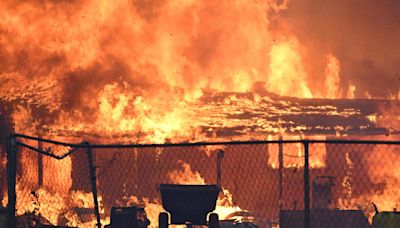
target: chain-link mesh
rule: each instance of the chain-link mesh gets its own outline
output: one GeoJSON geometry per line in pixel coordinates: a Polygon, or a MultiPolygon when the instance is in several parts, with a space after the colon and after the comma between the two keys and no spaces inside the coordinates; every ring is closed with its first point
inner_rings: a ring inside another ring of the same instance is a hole
{"type": "MultiPolygon", "coordinates": [[[[377,207],[378,211],[396,211],[397,206],[400,201],[399,195],[400,191],[399,186],[400,177],[398,172],[400,153],[400,145],[370,144],[338,144],[322,143],[310,145],[310,160],[312,160],[312,155],[326,153],[326,164],[323,168],[315,169],[310,169],[312,208],[314,213],[311,218],[316,227],[322,224],[330,224],[330,227],[338,227],[342,224],[348,224],[349,227],[368,227],[368,222],[372,224],[372,218],[377,212],[374,203],[377,207]],[[320,210],[318,209],[331,209],[329,210],[320,210]]],[[[400,220],[398,217],[396,223],[399,224],[400,220]]],[[[386,225],[377,227],[389,227],[386,225]]]]}
{"type": "MultiPolygon", "coordinates": [[[[229,224],[239,215],[261,227],[305,227],[306,221],[304,217],[307,204],[310,209],[310,223],[312,227],[370,227],[374,215],[378,213],[372,203],[376,205],[378,211],[395,211],[400,201],[398,188],[400,179],[397,169],[400,156],[400,145],[358,143],[354,144],[347,142],[283,142],[248,142],[248,144],[228,144],[211,145],[141,146],[106,148],[92,148],[101,218],[102,225],[109,224],[111,207],[138,205],[144,207],[151,222],[150,227],[158,227],[158,214],[163,211],[159,188],[161,184],[221,184],[222,190],[218,197],[216,213],[229,224]],[[308,144],[309,176],[305,175],[305,148],[308,144]],[[308,180],[310,201],[306,202],[305,188],[308,180]]],[[[43,217],[53,224],[85,227],[96,227],[94,208],[87,149],[83,148],[61,160],[34,152],[20,147],[18,154],[17,215],[33,213],[37,218],[43,217]]]]}
{"type": "Polygon", "coordinates": [[[158,214],[163,210],[161,205],[159,188],[160,184],[217,184],[217,168],[218,152],[222,149],[224,153],[221,162],[221,185],[223,190],[220,194],[217,206],[217,211],[222,218],[235,211],[240,209],[252,211],[256,217],[265,219],[264,223],[270,223],[278,220],[279,206],[278,185],[279,173],[277,169],[268,164],[268,145],[258,144],[254,145],[240,145],[165,147],[121,149],[95,149],[99,193],[102,198],[106,216],[112,206],[127,206],[133,204],[140,204],[146,207],[147,214],[152,222],[152,226],[156,227],[158,214]]]}
{"type": "MultiPolygon", "coordinates": [[[[62,159],[58,159],[20,146],[17,155],[17,181],[16,190],[17,198],[16,203],[17,227],[30,227],[35,224],[47,224],[73,226],[87,225],[89,227],[95,223],[93,197],[90,181],[89,169],[90,170],[86,149],[80,149],[71,155],[62,159]]],[[[69,148],[57,147],[52,146],[52,150],[56,154],[62,155],[69,148]]],[[[44,144],[42,148],[47,148],[48,145],[44,144]]]]}

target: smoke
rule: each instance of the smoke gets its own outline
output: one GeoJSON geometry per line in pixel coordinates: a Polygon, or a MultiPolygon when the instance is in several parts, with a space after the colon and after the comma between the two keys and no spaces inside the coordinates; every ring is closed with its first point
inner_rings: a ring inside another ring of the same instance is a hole
{"type": "Polygon", "coordinates": [[[304,0],[290,1],[289,8],[281,13],[281,19],[278,27],[287,29],[294,33],[308,51],[305,62],[314,66],[308,66],[315,85],[321,77],[320,73],[324,66],[323,59],[327,52],[333,53],[341,63],[341,88],[346,92],[351,82],[356,86],[355,97],[365,97],[386,98],[398,93],[400,86],[400,73],[398,53],[400,53],[400,30],[397,29],[400,24],[400,3],[396,0],[374,1],[349,0],[329,1],[304,0]]]}

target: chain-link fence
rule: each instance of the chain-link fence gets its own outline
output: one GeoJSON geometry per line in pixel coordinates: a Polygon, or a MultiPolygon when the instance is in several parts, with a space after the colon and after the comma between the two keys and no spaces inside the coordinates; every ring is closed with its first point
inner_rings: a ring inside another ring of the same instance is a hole
{"type": "Polygon", "coordinates": [[[132,145],[68,144],[19,135],[15,135],[8,157],[9,191],[16,192],[15,205],[13,203],[12,194],[7,194],[11,199],[8,205],[12,215],[15,206],[17,228],[33,222],[76,227],[96,227],[100,222],[103,226],[110,223],[110,212],[112,207],[127,207],[133,205],[144,207],[152,227],[158,227],[158,216],[163,210],[160,193],[160,184],[192,184],[205,185],[214,184],[221,187],[217,202],[216,210],[221,220],[221,227],[233,227],[239,223],[256,224],[261,227],[371,227],[373,215],[375,224],[380,211],[395,211],[400,201],[400,170],[400,142],[356,141],[292,140],[178,144],[148,145],[132,145]],[[15,163],[13,159],[12,154],[16,155],[15,163]]]}

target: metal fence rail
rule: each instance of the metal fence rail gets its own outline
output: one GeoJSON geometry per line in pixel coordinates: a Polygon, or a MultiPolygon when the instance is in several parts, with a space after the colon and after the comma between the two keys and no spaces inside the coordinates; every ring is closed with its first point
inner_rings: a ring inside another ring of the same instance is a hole
{"type": "Polygon", "coordinates": [[[89,227],[106,225],[109,221],[111,207],[136,204],[145,206],[152,227],[157,227],[157,215],[162,210],[158,188],[161,183],[184,184],[218,184],[222,187],[217,206],[217,211],[222,217],[236,210],[251,211],[260,227],[334,227],[341,222],[352,221],[354,227],[363,227],[366,220],[369,226],[374,211],[370,211],[371,202],[386,210],[393,210],[400,201],[400,197],[395,198],[397,193],[396,184],[400,184],[400,177],[395,170],[400,156],[400,141],[300,140],[248,141],[234,142],[208,142],[173,144],[91,144],[86,142],[77,144],[67,143],[19,134],[10,135],[7,160],[9,227],[22,227],[22,223],[33,218],[57,225],[89,227]],[[331,226],[321,226],[321,224],[331,224],[331,226]],[[50,214],[56,215],[49,219],[50,214]]]}

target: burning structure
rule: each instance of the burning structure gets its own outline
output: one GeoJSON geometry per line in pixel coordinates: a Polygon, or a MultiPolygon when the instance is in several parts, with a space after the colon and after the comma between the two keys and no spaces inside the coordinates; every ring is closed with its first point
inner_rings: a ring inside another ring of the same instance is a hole
{"type": "MultiPolygon", "coordinates": [[[[389,0],[376,6],[372,3],[359,4],[355,1],[319,3],[308,0],[292,2],[286,0],[222,1],[171,0],[139,1],[88,1],[50,0],[23,2],[8,0],[0,2],[0,12],[4,19],[0,23],[0,135],[3,139],[13,127],[16,132],[64,141],[79,142],[84,139],[94,143],[152,143],[273,139],[280,135],[286,138],[316,137],[320,139],[343,137],[369,139],[385,139],[398,140],[399,127],[399,110],[398,49],[399,31],[390,29],[398,24],[397,1],[389,0]],[[372,22],[368,19],[372,11],[380,15],[372,22]]],[[[336,175],[336,185],[348,190],[343,198],[334,190],[335,206],[344,209],[354,206],[355,199],[379,201],[382,196],[376,191],[388,190],[399,181],[397,172],[373,172],[369,169],[388,165],[377,158],[387,157],[391,161],[396,161],[398,153],[395,149],[382,146],[368,147],[363,155],[356,153],[358,148],[345,148],[333,155],[337,148],[331,145],[324,145],[317,148],[321,152],[311,158],[311,165],[317,174],[336,175]],[[367,173],[369,183],[375,184],[370,192],[352,192],[359,183],[351,177],[367,173]],[[346,169],[334,171],[339,163],[346,169]]],[[[52,199],[51,204],[67,204],[62,199],[53,196],[74,190],[79,203],[70,203],[76,205],[86,203],[85,195],[89,190],[82,175],[88,175],[81,154],[57,161],[36,155],[21,156],[20,183],[26,186],[39,184],[42,205],[48,199],[52,199]],[[63,172],[48,172],[63,167],[63,172]]],[[[103,162],[103,168],[115,166],[115,159],[124,165],[135,164],[132,173],[136,173],[161,159],[179,161],[164,170],[171,182],[210,182],[212,175],[197,162],[211,159],[214,149],[192,149],[201,155],[187,157],[159,148],[146,154],[134,150],[126,153],[98,153],[97,162],[103,162]]],[[[236,180],[249,178],[251,173],[257,173],[258,177],[278,182],[276,172],[280,166],[278,144],[257,148],[245,147],[225,158],[225,164],[256,164],[259,170],[244,168],[241,172],[229,171],[235,178],[224,178],[227,188],[242,208],[256,211],[265,196],[250,187],[250,192],[260,198],[253,200],[246,199],[236,180]],[[246,150],[252,151],[254,157],[246,157],[246,150]]],[[[143,181],[139,174],[115,185],[118,190],[102,196],[109,207],[117,199],[135,202],[148,198],[147,207],[156,207],[155,175],[148,174],[155,183],[143,181]],[[138,189],[138,182],[143,189],[132,196],[123,189],[138,189]]],[[[293,186],[301,172],[295,171],[303,166],[298,160],[305,152],[296,146],[285,145],[282,151],[288,151],[284,160],[285,172],[292,172],[293,186]]],[[[6,161],[4,145],[1,150],[1,180],[4,187],[6,161]]],[[[115,170],[108,176],[98,176],[100,186],[105,185],[119,173],[115,170]]],[[[50,213],[41,212],[50,221],[58,221],[50,213]]],[[[385,210],[392,210],[394,206],[383,201],[385,210]]],[[[20,206],[21,213],[34,210],[28,207],[20,206]]],[[[6,200],[3,188],[0,194],[5,206],[6,200]]],[[[58,148],[56,153],[63,154],[66,148],[58,148]]],[[[293,199],[287,199],[292,205],[296,204],[293,199]]],[[[387,198],[394,194],[385,192],[387,198]]]]}

